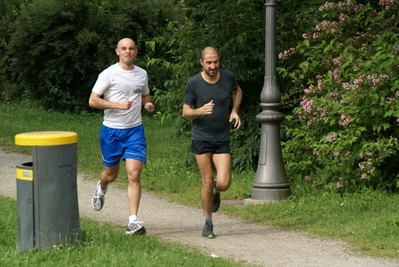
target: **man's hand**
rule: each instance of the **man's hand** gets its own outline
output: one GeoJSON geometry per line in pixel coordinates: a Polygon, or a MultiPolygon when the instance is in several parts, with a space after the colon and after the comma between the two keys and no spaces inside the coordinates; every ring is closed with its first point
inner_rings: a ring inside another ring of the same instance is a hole
{"type": "Polygon", "coordinates": [[[234,130],[238,130],[239,129],[241,125],[241,121],[240,118],[237,113],[233,112],[230,115],[229,123],[230,121],[230,123],[234,121],[234,126],[233,124],[234,130]]]}
{"type": "Polygon", "coordinates": [[[214,106],[213,100],[211,100],[211,101],[201,107],[201,114],[204,115],[208,115],[212,114],[214,106]]]}
{"type": "Polygon", "coordinates": [[[147,102],[146,104],[145,102],[144,108],[149,112],[153,112],[155,108],[153,103],[151,102],[147,102]]]}
{"type": "Polygon", "coordinates": [[[127,110],[130,109],[133,103],[133,101],[129,100],[119,103],[119,109],[123,110],[127,110]]]}

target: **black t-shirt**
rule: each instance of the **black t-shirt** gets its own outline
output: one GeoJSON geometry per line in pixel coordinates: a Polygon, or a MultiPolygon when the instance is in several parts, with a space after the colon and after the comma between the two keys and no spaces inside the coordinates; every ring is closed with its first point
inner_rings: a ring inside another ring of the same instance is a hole
{"type": "Polygon", "coordinates": [[[186,86],[184,103],[198,109],[213,99],[214,107],[212,114],[198,117],[192,121],[192,140],[224,141],[229,141],[230,131],[229,119],[230,115],[229,108],[229,101],[231,93],[236,90],[238,86],[234,74],[227,70],[219,70],[220,74],[219,80],[214,84],[207,83],[202,77],[200,73],[197,74],[188,80],[186,86]]]}

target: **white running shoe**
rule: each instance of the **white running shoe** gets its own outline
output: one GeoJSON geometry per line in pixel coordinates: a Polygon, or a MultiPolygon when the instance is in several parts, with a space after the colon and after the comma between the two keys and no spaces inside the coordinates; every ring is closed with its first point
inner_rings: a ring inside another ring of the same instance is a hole
{"type": "Polygon", "coordinates": [[[104,195],[102,195],[98,194],[98,190],[100,185],[100,181],[98,181],[96,188],[96,190],[93,196],[92,197],[92,205],[94,209],[94,210],[99,211],[101,210],[104,204],[104,198],[106,191],[107,193],[108,186],[106,189],[104,195]]]}
{"type": "Polygon", "coordinates": [[[126,234],[129,235],[146,235],[146,230],[144,226],[142,224],[144,223],[141,221],[135,220],[137,221],[135,221],[131,223],[127,226],[126,234]]]}

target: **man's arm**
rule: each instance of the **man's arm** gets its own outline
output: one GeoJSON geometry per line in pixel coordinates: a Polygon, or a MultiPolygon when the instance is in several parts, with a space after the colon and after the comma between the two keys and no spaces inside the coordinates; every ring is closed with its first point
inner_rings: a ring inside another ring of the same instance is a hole
{"type": "Polygon", "coordinates": [[[145,109],[149,112],[153,112],[155,108],[152,102],[151,103],[151,98],[150,94],[146,94],[148,95],[142,95],[142,103],[145,109]]]}
{"type": "Polygon", "coordinates": [[[212,114],[214,106],[213,100],[210,101],[210,102],[199,108],[194,109],[191,105],[185,104],[183,105],[182,116],[183,117],[187,119],[195,119],[200,116],[212,114]]]}
{"type": "Polygon", "coordinates": [[[240,128],[241,122],[240,118],[238,114],[238,110],[241,103],[242,97],[242,91],[240,87],[238,85],[237,90],[233,91],[233,107],[230,116],[229,122],[235,121],[234,125],[234,129],[237,130],[240,128]]]}
{"type": "Polygon", "coordinates": [[[240,87],[238,86],[236,91],[233,91],[233,105],[232,112],[234,112],[238,113],[238,110],[242,100],[242,91],[240,87]]]}
{"type": "Polygon", "coordinates": [[[107,101],[107,100],[102,99],[100,95],[96,93],[92,92],[89,99],[89,106],[94,108],[101,109],[121,109],[123,110],[130,109],[131,106],[133,102],[128,100],[120,103],[107,101]]]}

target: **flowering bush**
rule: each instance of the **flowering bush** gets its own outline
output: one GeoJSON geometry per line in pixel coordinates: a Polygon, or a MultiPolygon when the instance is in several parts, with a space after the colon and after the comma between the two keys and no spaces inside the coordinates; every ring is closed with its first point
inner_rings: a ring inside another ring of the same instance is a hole
{"type": "Polygon", "coordinates": [[[343,192],[352,192],[367,187],[396,189],[399,184],[399,166],[397,158],[398,148],[397,137],[399,133],[399,33],[398,23],[399,0],[380,0],[378,10],[368,5],[358,4],[354,1],[349,0],[345,2],[333,3],[327,2],[319,8],[319,14],[315,14],[316,23],[313,30],[303,34],[304,40],[296,47],[280,53],[279,57],[283,65],[278,71],[282,77],[292,79],[293,88],[301,91],[297,106],[287,118],[286,139],[282,144],[287,173],[294,185],[301,186],[306,185],[307,190],[321,189],[343,192]]]}

